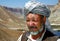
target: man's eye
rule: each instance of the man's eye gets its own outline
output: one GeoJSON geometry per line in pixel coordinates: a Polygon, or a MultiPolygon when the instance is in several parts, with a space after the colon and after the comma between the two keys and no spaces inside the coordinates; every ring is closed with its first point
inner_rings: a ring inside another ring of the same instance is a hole
{"type": "Polygon", "coordinates": [[[25,20],[28,22],[30,20],[25,20]]]}
{"type": "Polygon", "coordinates": [[[37,22],[37,20],[33,20],[31,21],[37,22]]]}

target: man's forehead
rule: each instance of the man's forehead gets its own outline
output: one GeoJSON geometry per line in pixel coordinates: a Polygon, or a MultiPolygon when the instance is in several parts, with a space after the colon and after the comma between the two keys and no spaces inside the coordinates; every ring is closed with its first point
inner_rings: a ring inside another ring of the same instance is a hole
{"type": "Polygon", "coordinates": [[[37,14],[31,14],[31,13],[27,15],[27,18],[31,18],[32,19],[36,18],[37,19],[41,18],[41,15],[37,14]]]}

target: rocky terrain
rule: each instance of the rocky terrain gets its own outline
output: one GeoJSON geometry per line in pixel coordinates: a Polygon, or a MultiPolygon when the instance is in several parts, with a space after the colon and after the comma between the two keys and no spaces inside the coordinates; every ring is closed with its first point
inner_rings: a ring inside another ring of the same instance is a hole
{"type": "Polygon", "coordinates": [[[25,26],[26,28],[25,22],[22,16],[20,15],[19,19],[16,15],[15,13],[14,15],[14,12],[8,10],[2,6],[0,6],[0,41],[17,41],[17,40],[20,35],[21,34],[22,34],[25,29],[25,26]]]}

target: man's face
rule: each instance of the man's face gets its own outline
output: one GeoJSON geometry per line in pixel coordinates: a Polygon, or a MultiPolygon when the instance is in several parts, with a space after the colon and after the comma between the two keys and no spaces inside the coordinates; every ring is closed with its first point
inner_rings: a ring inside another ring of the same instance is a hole
{"type": "Polygon", "coordinates": [[[29,29],[29,31],[31,31],[35,32],[39,30],[41,29],[39,28],[41,28],[43,23],[43,19],[41,15],[37,14],[35,14],[29,13],[26,17],[26,22],[29,29]]]}

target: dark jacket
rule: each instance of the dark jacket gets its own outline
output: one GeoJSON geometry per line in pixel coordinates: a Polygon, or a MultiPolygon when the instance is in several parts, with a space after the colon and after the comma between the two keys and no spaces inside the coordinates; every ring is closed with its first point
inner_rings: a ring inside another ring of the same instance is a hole
{"type": "Polygon", "coordinates": [[[57,41],[58,37],[59,36],[57,36],[53,33],[47,30],[46,31],[45,35],[44,33],[43,41],[57,41]]]}
{"type": "MultiPolygon", "coordinates": [[[[45,33],[42,41],[57,41],[58,37],[59,36],[56,36],[51,32],[47,30],[46,31],[45,33]]],[[[27,41],[28,38],[26,36],[30,34],[29,32],[25,32],[22,37],[21,40],[22,41],[27,41]]]]}

